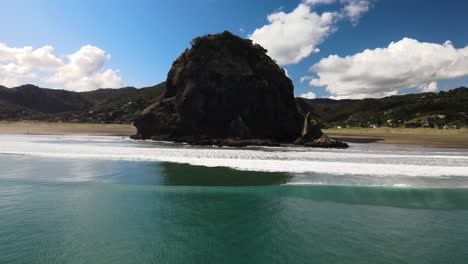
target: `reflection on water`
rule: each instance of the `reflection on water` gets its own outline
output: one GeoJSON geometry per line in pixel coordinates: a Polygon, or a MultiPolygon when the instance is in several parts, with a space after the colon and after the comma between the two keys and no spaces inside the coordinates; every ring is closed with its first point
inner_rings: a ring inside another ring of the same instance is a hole
{"type": "Polygon", "coordinates": [[[167,163],[160,163],[159,166],[161,166],[165,185],[192,186],[251,186],[274,185],[279,185],[287,183],[292,176],[286,173],[265,173],[242,171],[226,168],[211,168],[199,166],[193,166],[185,164],[167,163]]]}
{"type": "Polygon", "coordinates": [[[221,191],[238,195],[243,195],[247,192],[260,193],[265,196],[276,196],[281,195],[317,201],[325,201],[349,204],[355,204],[411,208],[444,209],[468,209],[468,189],[444,187],[444,184],[456,187],[466,185],[466,179],[462,177],[442,178],[405,178],[349,176],[337,175],[272,173],[240,171],[222,167],[212,168],[173,163],[118,161],[113,160],[67,159],[56,159],[16,155],[0,155],[0,167],[5,169],[0,174],[0,179],[16,182],[32,182],[36,184],[53,183],[61,184],[66,183],[83,183],[118,184],[123,186],[114,188],[133,188],[139,186],[167,191],[173,189],[161,189],[157,186],[180,186],[177,190],[191,191],[202,190],[202,192],[221,191]],[[437,188],[410,187],[412,185],[423,186],[441,186],[437,188]],[[305,178],[311,184],[302,184],[305,178]],[[201,188],[190,188],[195,185],[201,188]],[[403,184],[394,184],[396,181],[403,184]]]}
{"type": "Polygon", "coordinates": [[[117,161],[113,160],[73,159],[59,159],[27,156],[23,155],[0,155],[0,166],[5,169],[0,175],[0,179],[29,180],[33,181],[58,182],[92,182],[149,185],[201,186],[248,186],[279,185],[287,183],[292,176],[286,173],[249,172],[220,167],[212,168],[173,163],[117,161]]]}
{"type": "Polygon", "coordinates": [[[468,158],[466,151],[402,146],[356,145],[347,150],[304,149],[295,147],[234,149],[230,148],[196,148],[185,145],[154,142],[135,142],[113,137],[35,136],[8,136],[0,138],[0,156],[0,263],[269,263],[367,263],[371,264],[398,263],[465,263],[468,258],[468,158]],[[267,168],[270,172],[238,171],[230,168],[261,170],[267,168]],[[194,166],[183,163],[211,166],[194,166]]]}

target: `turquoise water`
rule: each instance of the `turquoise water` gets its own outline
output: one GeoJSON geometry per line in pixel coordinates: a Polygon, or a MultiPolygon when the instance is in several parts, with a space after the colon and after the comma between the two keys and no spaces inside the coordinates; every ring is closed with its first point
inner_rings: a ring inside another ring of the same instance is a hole
{"type": "MultiPolygon", "coordinates": [[[[395,174],[327,174],[315,172],[277,172],[243,171],[226,168],[197,166],[150,160],[76,156],[57,157],[53,142],[76,147],[74,154],[80,153],[78,146],[105,148],[106,144],[119,144],[123,148],[145,149],[147,143],[112,140],[73,138],[50,139],[36,138],[32,140],[6,138],[4,142],[0,139],[0,196],[0,263],[468,263],[468,178],[462,174],[468,165],[462,150],[420,149],[358,145],[353,150],[344,153],[349,161],[370,163],[381,156],[362,157],[362,153],[384,155],[389,165],[407,164],[421,167],[420,172],[426,176],[415,176],[402,170],[395,174]],[[449,171],[453,166],[454,176],[435,177],[426,170],[428,166],[443,166],[449,171]],[[16,146],[14,151],[35,153],[12,154],[9,143],[16,146]],[[406,155],[397,163],[398,156],[389,156],[388,151],[396,155],[406,155]],[[39,142],[39,150],[34,150],[35,145],[24,142],[39,142]],[[434,157],[443,160],[438,164],[434,157]],[[423,153],[432,157],[420,157],[423,153]]],[[[341,152],[323,151],[323,156],[334,154],[336,160],[344,159],[341,152]]],[[[167,146],[162,144],[150,148],[189,148],[182,146],[167,146]]],[[[264,152],[287,151],[288,150],[254,150],[264,152]]]]}

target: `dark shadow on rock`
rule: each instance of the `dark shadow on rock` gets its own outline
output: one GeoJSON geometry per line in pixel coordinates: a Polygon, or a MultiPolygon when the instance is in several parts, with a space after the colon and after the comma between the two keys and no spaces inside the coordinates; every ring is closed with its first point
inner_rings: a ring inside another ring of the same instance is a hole
{"type": "Polygon", "coordinates": [[[238,37],[228,32],[218,34],[208,35],[194,39],[191,47],[181,54],[173,64],[168,74],[165,93],[162,99],[147,108],[136,119],[134,124],[139,132],[133,138],[138,139],[169,140],[205,144],[203,140],[223,139],[238,140],[250,140],[283,142],[287,141],[291,142],[298,137],[302,126],[302,118],[295,104],[292,82],[285,73],[267,54],[265,49],[249,40],[238,37]]]}
{"type": "Polygon", "coordinates": [[[248,39],[244,39],[226,31],[220,34],[208,35],[196,38],[192,42],[192,47],[186,50],[174,61],[167,77],[165,94],[161,99],[147,108],[135,119],[134,124],[139,132],[131,138],[183,142],[195,145],[209,145],[238,147],[251,146],[277,146],[281,143],[294,143],[309,147],[343,148],[348,147],[346,143],[334,140],[324,135],[317,124],[311,118],[309,113],[305,118],[295,102],[292,81],[286,76],[285,71],[270,58],[264,48],[248,39]]]}
{"type": "Polygon", "coordinates": [[[300,145],[307,147],[328,148],[347,148],[350,146],[345,143],[338,140],[333,139],[324,134],[317,123],[312,117],[310,112],[305,115],[303,129],[301,135],[293,144],[300,145]]]}

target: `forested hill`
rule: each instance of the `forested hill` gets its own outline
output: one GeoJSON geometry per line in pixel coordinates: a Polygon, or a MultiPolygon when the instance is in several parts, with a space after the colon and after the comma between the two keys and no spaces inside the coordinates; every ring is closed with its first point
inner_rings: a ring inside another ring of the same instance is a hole
{"type": "MultiPolygon", "coordinates": [[[[136,114],[159,99],[163,95],[165,88],[165,82],[157,85],[139,89],[132,87],[128,87],[117,89],[103,89],[87,92],[74,92],[63,90],[41,88],[31,85],[26,85],[13,88],[0,87],[0,121],[35,120],[57,122],[116,123],[131,123],[136,114]]],[[[311,112],[316,120],[324,127],[342,126],[357,127],[386,126],[398,127],[402,126],[411,127],[442,127],[446,126],[459,128],[468,126],[468,88],[462,87],[445,92],[412,94],[394,96],[378,99],[348,100],[335,100],[322,98],[312,99],[296,98],[296,103],[303,112],[311,112]]]]}
{"type": "Polygon", "coordinates": [[[61,90],[42,88],[32,85],[25,85],[13,88],[8,88],[0,86],[0,120],[14,121],[17,120],[31,120],[71,122],[108,123],[131,123],[136,113],[142,110],[150,104],[155,101],[163,94],[165,87],[165,82],[154,86],[138,89],[132,87],[128,87],[117,89],[100,89],[88,92],[74,92],[61,90]]]}
{"type": "Polygon", "coordinates": [[[438,93],[428,93],[410,94],[394,96],[378,99],[348,100],[336,100],[320,98],[316,99],[310,99],[296,98],[297,105],[305,112],[311,112],[318,121],[325,127],[341,126],[344,127],[370,127],[374,126],[407,127],[442,127],[447,126],[451,128],[467,127],[468,123],[468,88],[462,87],[448,91],[442,91],[438,93]]]}

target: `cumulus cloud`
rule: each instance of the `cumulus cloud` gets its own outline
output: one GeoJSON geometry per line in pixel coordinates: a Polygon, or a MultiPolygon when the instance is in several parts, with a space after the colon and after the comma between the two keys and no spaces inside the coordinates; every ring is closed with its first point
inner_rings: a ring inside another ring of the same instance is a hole
{"type": "Polygon", "coordinates": [[[35,49],[31,47],[10,47],[5,44],[0,43],[0,85],[11,87],[17,85],[25,79],[32,79],[32,81],[38,81],[42,80],[47,83],[54,83],[67,89],[78,91],[91,90],[102,87],[111,88],[119,87],[121,84],[121,78],[117,75],[118,71],[112,70],[102,70],[104,63],[110,59],[110,55],[98,48],[90,45],[84,46],[74,53],[68,56],[65,60],[60,58],[53,54],[54,48],[51,46],[45,46],[35,49]]]}
{"type": "Polygon", "coordinates": [[[63,62],[52,53],[54,49],[50,46],[44,46],[35,50],[31,47],[25,47],[19,48],[13,47],[9,47],[5,44],[0,43],[0,75],[4,76],[1,80],[11,80],[14,78],[36,78],[37,74],[33,71],[36,69],[44,71],[52,71],[63,65],[63,62]]]}
{"type": "Polygon", "coordinates": [[[27,78],[34,78],[37,76],[33,71],[32,73],[31,68],[13,63],[7,63],[9,64],[0,65],[0,75],[3,75],[10,78],[18,77],[27,78]]]}
{"type": "Polygon", "coordinates": [[[268,50],[269,55],[282,65],[293,64],[297,63],[312,53],[316,50],[316,45],[320,43],[325,37],[333,31],[333,23],[335,15],[328,12],[321,14],[313,13],[309,5],[301,4],[290,13],[286,13],[282,11],[269,15],[267,20],[271,23],[255,30],[250,36],[253,41],[260,44],[268,50]]]}
{"type": "Polygon", "coordinates": [[[301,94],[297,97],[299,97],[307,99],[314,99],[316,98],[316,94],[312,92],[308,92],[306,93],[301,94]]]}
{"type": "Polygon", "coordinates": [[[328,12],[318,13],[313,10],[313,6],[320,4],[331,4],[336,0],[303,0],[294,10],[289,13],[282,11],[277,11],[267,17],[269,24],[255,30],[249,37],[252,41],[261,45],[268,50],[268,54],[281,65],[295,64],[315,52],[319,52],[317,46],[328,36],[336,31],[338,22],[344,19],[349,19],[355,24],[363,14],[369,10],[370,0],[341,0],[340,2],[344,6],[339,10],[328,12]]]}
{"type": "Polygon", "coordinates": [[[430,83],[421,85],[419,88],[420,88],[422,92],[436,92],[438,89],[438,83],[436,82],[432,82],[430,83]]]}
{"type": "Polygon", "coordinates": [[[17,54],[21,53],[24,48],[16,48],[8,47],[6,44],[0,43],[0,61],[8,61],[13,60],[15,59],[17,54]]]}
{"type": "MultiPolygon", "coordinates": [[[[344,5],[343,8],[339,14],[340,16],[348,18],[355,24],[363,15],[369,11],[372,0],[340,0],[339,2],[344,5]]],[[[331,4],[337,2],[337,0],[304,0],[303,2],[312,6],[322,4],[331,4]]]]}
{"type": "Polygon", "coordinates": [[[1,86],[10,87],[15,87],[19,85],[19,83],[17,79],[12,77],[7,77],[3,78],[0,78],[0,84],[1,86]]]}
{"type": "Polygon", "coordinates": [[[345,16],[351,20],[353,24],[357,24],[359,20],[363,15],[369,11],[370,7],[370,1],[368,0],[342,0],[342,1],[345,5],[343,11],[343,15],[345,16]]]}
{"type": "Polygon", "coordinates": [[[311,71],[317,73],[317,78],[310,79],[310,86],[324,86],[336,98],[353,98],[380,97],[397,94],[399,89],[406,88],[416,88],[426,92],[433,92],[437,90],[437,80],[457,78],[468,75],[468,46],[458,49],[454,47],[450,41],[441,44],[422,42],[409,38],[405,38],[399,41],[390,43],[388,47],[371,50],[366,50],[360,53],[344,57],[333,55],[323,59],[311,67],[311,71]]]}
{"type": "Polygon", "coordinates": [[[32,47],[27,47],[23,48],[22,52],[21,52],[16,55],[16,59],[19,65],[30,68],[30,69],[35,68],[46,71],[53,71],[59,67],[61,67],[63,63],[61,59],[58,58],[51,53],[55,50],[52,46],[46,46],[33,50],[32,47]]]}
{"type": "Polygon", "coordinates": [[[109,69],[103,72],[99,72],[105,63],[112,57],[104,51],[96,47],[90,45],[86,45],[76,52],[68,56],[68,62],[58,69],[54,75],[44,79],[45,82],[50,83],[63,83],[66,89],[81,91],[92,90],[98,88],[115,88],[121,86],[121,78],[117,75],[118,71],[111,70],[109,69]]]}

